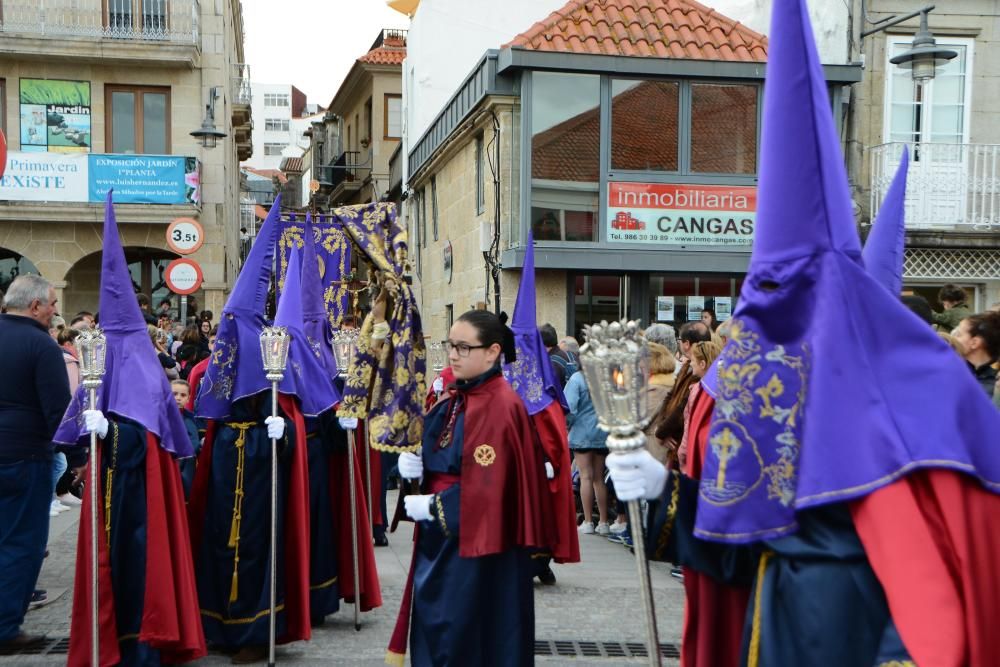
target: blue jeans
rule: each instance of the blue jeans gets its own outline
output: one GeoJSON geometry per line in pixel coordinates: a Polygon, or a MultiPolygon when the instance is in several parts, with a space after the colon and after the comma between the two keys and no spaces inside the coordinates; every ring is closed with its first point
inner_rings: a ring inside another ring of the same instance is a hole
{"type": "Polygon", "coordinates": [[[68,467],[67,459],[65,453],[56,451],[53,455],[53,474],[52,479],[53,489],[54,491],[61,477],[66,471],[68,467]]]}
{"type": "Polygon", "coordinates": [[[0,463],[0,592],[0,641],[10,640],[18,635],[43,562],[49,524],[49,508],[54,487],[52,483],[53,463],[45,460],[0,463]]]}

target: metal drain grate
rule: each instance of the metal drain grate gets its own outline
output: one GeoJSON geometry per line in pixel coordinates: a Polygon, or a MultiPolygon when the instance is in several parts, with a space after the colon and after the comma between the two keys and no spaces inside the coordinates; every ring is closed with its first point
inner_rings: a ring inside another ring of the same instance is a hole
{"type": "MultiPolygon", "coordinates": [[[[534,654],[538,656],[583,657],[616,658],[649,657],[645,644],[632,642],[582,641],[570,640],[536,640],[534,654]]],[[[663,657],[672,658],[680,658],[678,645],[667,643],[660,643],[660,652],[663,657]]]]}
{"type": "Polygon", "coordinates": [[[51,637],[14,649],[0,649],[0,656],[35,655],[45,656],[46,655],[64,655],[68,654],[69,644],[69,637],[51,637]]]}

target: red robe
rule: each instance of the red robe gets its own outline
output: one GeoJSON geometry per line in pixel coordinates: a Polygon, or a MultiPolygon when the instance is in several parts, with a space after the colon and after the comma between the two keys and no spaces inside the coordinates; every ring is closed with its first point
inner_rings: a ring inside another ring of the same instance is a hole
{"type": "MultiPolygon", "coordinates": [[[[207,655],[202,628],[185,511],[184,496],[178,469],[171,456],[161,449],[157,437],[147,431],[147,448],[145,462],[147,518],[146,570],[142,622],[139,640],[159,649],[163,661],[168,663],[187,662],[207,655]]],[[[91,585],[90,512],[89,491],[84,497],[79,528],[68,667],[85,667],[90,665],[91,585]]],[[[100,643],[100,667],[118,664],[120,658],[107,542],[98,535],[100,643]]],[[[98,525],[103,526],[103,500],[99,491],[98,506],[98,525]]],[[[99,440],[97,457],[100,461],[102,444],[99,440]]]]}
{"type": "MultiPolygon", "coordinates": [[[[331,498],[336,524],[339,593],[341,598],[351,603],[355,601],[350,513],[349,472],[346,453],[332,455],[330,463],[331,498]]],[[[382,605],[382,600],[374,552],[371,525],[365,499],[365,483],[362,473],[360,446],[363,442],[364,433],[360,428],[354,431],[356,442],[354,461],[355,495],[357,499],[357,536],[359,552],[359,584],[361,588],[361,610],[366,612],[382,605]]],[[[372,452],[373,458],[377,458],[378,452],[372,452]]],[[[373,486],[377,478],[373,477],[373,486]]]]}
{"type": "Polygon", "coordinates": [[[548,531],[552,545],[552,556],[557,563],[574,563],[580,561],[579,536],[577,527],[575,501],[571,476],[569,451],[565,417],[561,405],[554,400],[546,409],[531,416],[532,425],[536,432],[545,456],[553,466],[555,473],[554,479],[547,480],[546,488],[550,496],[549,509],[545,516],[550,524],[548,531]]]}
{"type": "Polygon", "coordinates": [[[205,359],[197,363],[191,370],[188,376],[188,381],[190,388],[190,393],[186,409],[193,413],[195,409],[195,400],[197,396],[198,390],[201,380],[205,373],[211,360],[211,355],[205,359]]]}
{"type": "MultiPolygon", "coordinates": [[[[686,597],[681,652],[681,667],[736,667],[740,664],[743,632],[751,588],[724,584],[689,567],[683,567],[686,597]]],[[[704,461],[712,413],[716,401],[698,384],[689,401],[692,406],[687,431],[688,451],[685,474],[694,479],[700,478],[704,461]]]]}
{"type": "MultiPolygon", "coordinates": [[[[311,634],[309,599],[309,544],[310,524],[308,495],[309,491],[305,423],[295,397],[279,394],[279,406],[294,426],[296,439],[289,475],[284,520],[285,546],[285,594],[286,634],[277,638],[278,644],[310,639],[311,634]]],[[[216,424],[210,420],[207,430],[188,504],[192,554],[199,553],[211,473],[212,453],[216,424]]]]}
{"type": "Polygon", "coordinates": [[[869,560],[887,596],[891,614],[907,651],[917,665],[939,667],[996,665],[1000,651],[1000,636],[993,625],[1000,616],[1000,579],[996,571],[1000,560],[1000,534],[996,529],[1000,514],[1000,495],[986,491],[976,480],[959,472],[939,469],[915,472],[850,504],[853,519],[869,560]]]}

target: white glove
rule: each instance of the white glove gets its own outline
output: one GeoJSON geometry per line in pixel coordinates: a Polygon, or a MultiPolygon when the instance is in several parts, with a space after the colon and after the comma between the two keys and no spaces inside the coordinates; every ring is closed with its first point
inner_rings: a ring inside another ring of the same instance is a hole
{"type": "Polygon", "coordinates": [[[547,460],[544,464],[546,473],[546,479],[552,479],[555,477],[555,473],[553,465],[549,462],[547,460]]]}
{"type": "Polygon", "coordinates": [[[437,393],[441,393],[444,389],[444,385],[443,378],[439,376],[434,381],[432,384],[433,391],[437,393]]]}
{"type": "Polygon", "coordinates": [[[274,416],[270,416],[265,419],[265,423],[267,426],[268,437],[272,439],[281,439],[285,433],[285,421],[282,417],[274,416]]]}
{"type": "Polygon", "coordinates": [[[358,419],[351,417],[341,417],[337,419],[342,429],[347,430],[353,430],[357,429],[358,425],[358,419]]]}
{"type": "Polygon", "coordinates": [[[430,520],[432,517],[430,512],[430,508],[433,495],[409,495],[404,497],[404,502],[406,514],[415,521],[430,520]]]}
{"type": "Polygon", "coordinates": [[[609,454],[606,459],[606,465],[610,472],[618,499],[624,501],[658,498],[663,491],[667,480],[668,472],[665,466],[656,459],[647,451],[643,449],[625,454],[617,453],[609,454]]]}
{"type": "Polygon", "coordinates": [[[418,454],[409,452],[405,452],[400,454],[398,461],[398,468],[401,476],[405,479],[419,479],[423,474],[423,468],[422,457],[418,454]]]}
{"type": "Polygon", "coordinates": [[[85,426],[88,433],[96,433],[99,438],[104,439],[108,433],[109,423],[107,419],[100,410],[85,410],[83,414],[85,422],[85,426]]]}

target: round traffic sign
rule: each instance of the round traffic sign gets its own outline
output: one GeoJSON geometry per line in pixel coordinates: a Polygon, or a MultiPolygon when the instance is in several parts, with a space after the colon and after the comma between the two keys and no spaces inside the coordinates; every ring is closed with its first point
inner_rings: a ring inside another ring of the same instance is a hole
{"type": "Polygon", "coordinates": [[[191,254],[198,250],[204,242],[204,231],[199,222],[191,218],[178,218],[171,222],[167,230],[167,245],[175,252],[182,255],[191,254]]]}
{"type": "Polygon", "coordinates": [[[203,280],[202,270],[196,261],[185,258],[175,260],[168,265],[164,273],[164,277],[168,288],[173,292],[180,295],[188,295],[194,293],[201,287],[203,280]]]}

